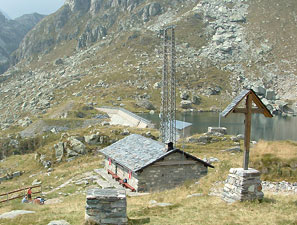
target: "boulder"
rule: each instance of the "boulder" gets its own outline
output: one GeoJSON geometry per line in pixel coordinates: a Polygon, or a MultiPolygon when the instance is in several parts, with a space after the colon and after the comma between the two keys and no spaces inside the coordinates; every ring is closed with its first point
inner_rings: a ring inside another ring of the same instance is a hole
{"type": "Polygon", "coordinates": [[[36,179],[32,182],[32,186],[34,186],[42,184],[42,182],[37,179],[36,179]]]}
{"type": "Polygon", "coordinates": [[[193,95],[192,98],[192,103],[196,105],[202,104],[201,103],[201,98],[199,96],[193,95]]]}
{"type": "Polygon", "coordinates": [[[51,161],[47,160],[42,163],[45,169],[46,168],[47,169],[51,167],[52,164],[51,161]]]}
{"type": "Polygon", "coordinates": [[[64,63],[62,59],[60,58],[55,60],[55,65],[62,65],[64,63]]]}
{"type": "Polygon", "coordinates": [[[207,161],[209,161],[207,162],[211,164],[212,163],[219,162],[220,160],[219,159],[214,157],[210,157],[207,161]]]}
{"type": "Polygon", "coordinates": [[[273,91],[275,90],[269,89],[266,91],[266,99],[269,100],[275,100],[276,96],[275,92],[273,91]]]}
{"type": "Polygon", "coordinates": [[[224,135],[228,134],[227,133],[227,128],[223,127],[208,127],[208,133],[212,134],[216,133],[220,133],[224,135]]]}
{"type": "Polygon", "coordinates": [[[239,142],[240,139],[236,136],[232,136],[230,137],[231,141],[238,142],[239,142]]]}
{"type": "Polygon", "coordinates": [[[188,100],[182,100],[180,103],[181,108],[184,109],[188,109],[192,108],[192,102],[188,100]]]}
{"type": "Polygon", "coordinates": [[[221,150],[224,152],[241,152],[242,151],[240,147],[241,146],[235,146],[237,147],[233,147],[225,150],[221,150]]]}
{"type": "Polygon", "coordinates": [[[154,110],[155,108],[152,103],[148,100],[144,99],[140,100],[135,104],[138,106],[144,108],[148,110],[154,110]]]}
{"type": "Polygon", "coordinates": [[[161,82],[156,82],[153,86],[154,89],[158,89],[161,88],[161,82]]]}
{"type": "Polygon", "coordinates": [[[58,132],[58,130],[54,127],[49,131],[55,134],[59,133],[58,132]]]}
{"type": "Polygon", "coordinates": [[[189,196],[188,194],[186,198],[199,197],[203,196],[203,193],[195,193],[190,195],[189,196]]]}
{"type": "Polygon", "coordinates": [[[126,129],[124,129],[122,133],[121,131],[121,135],[122,135],[126,136],[130,134],[130,131],[126,129]]]}
{"type": "Polygon", "coordinates": [[[284,107],[289,103],[284,102],[286,101],[279,100],[277,100],[275,101],[276,107],[275,106],[276,110],[283,111],[284,111],[284,107]]]}
{"type": "Polygon", "coordinates": [[[66,149],[67,156],[66,154],[67,158],[69,158],[78,156],[80,155],[76,152],[70,149],[66,149]]]}
{"type": "Polygon", "coordinates": [[[239,134],[236,136],[238,140],[244,140],[244,135],[243,134],[239,134]]]}
{"type": "Polygon", "coordinates": [[[183,91],[182,93],[181,91],[180,98],[183,100],[188,100],[189,98],[189,93],[187,91],[183,91]]]}
{"type": "Polygon", "coordinates": [[[230,21],[233,22],[245,22],[246,20],[246,19],[243,14],[237,13],[239,14],[235,14],[230,17],[230,21]]]}
{"type": "Polygon", "coordinates": [[[47,224],[50,225],[69,225],[71,224],[64,220],[54,220],[56,221],[51,221],[47,224]]]}
{"type": "Polygon", "coordinates": [[[213,88],[212,87],[208,87],[205,91],[205,94],[208,95],[219,95],[221,91],[221,88],[218,86],[217,86],[213,88]]]}
{"type": "Polygon", "coordinates": [[[86,152],[86,147],[80,140],[79,141],[77,137],[69,137],[68,139],[69,145],[71,150],[79,154],[86,154],[87,150],[86,152]]]}
{"type": "Polygon", "coordinates": [[[265,96],[266,94],[266,89],[262,86],[257,86],[253,87],[253,89],[257,95],[265,96]]]}
{"type": "Polygon", "coordinates": [[[29,117],[25,117],[25,118],[18,121],[18,124],[23,127],[26,127],[30,125],[31,123],[32,125],[32,121],[29,117]]]}
{"type": "Polygon", "coordinates": [[[0,219],[12,219],[20,215],[35,213],[35,211],[19,210],[12,210],[14,211],[7,212],[0,215],[0,219]]]}
{"type": "Polygon", "coordinates": [[[105,121],[104,121],[100,124],[103,126],[109,126],[111,124],[109,122],[105,121]]]}
{"type": "Polygon", "coordinates": [[[59,143],[54,145],[56,159],[57,161],[61,161],[64,154],[64,144],[63,142],[59,142],[59,143]]]}
{"type": "Polygon", "coordinates": [[[265,98],[264,98],[261,100],[264,105],[265,105],[268,110],[273,111],[273,107],[270,102],[271,101],[269,101],[265,98]]]}
{"type": "Polygon", "coordinates": [[[196,143],[207,144],[211,142],[212,138],[212,137],[205,135],[203,135],[197,138],[190,137],[186,140],[191,143],[196,143]]]}
{"type": "Polygon", "coordinates": [[[17,171],[12,174],[13,177],[17,177],[22,175],[22,172],[21,171],[17,171]]]}
{"type": "Polygon", "coordinates": [[[99,140],[100,136],[96,134],[91,134],[93,135],[85,136],[84,137],[85,141],[87,144],[94,145],[99,144],[99,140]]]}

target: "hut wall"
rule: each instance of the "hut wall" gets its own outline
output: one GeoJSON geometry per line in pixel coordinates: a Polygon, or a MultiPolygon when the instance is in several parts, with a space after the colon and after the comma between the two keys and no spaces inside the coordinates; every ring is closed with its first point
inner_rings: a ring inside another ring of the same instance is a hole
{"type": "Polygon", "coordinates": [[[179,152],[174,154],[170,155],[163,160],[156,163],[144,169],[138,176],[138,191],[142,192],[146,192],[163,190],[173,188],[183,184],[184,182],[189,180],[198,179],[203,176],[207,174],[207,168],[202,163],[188,159],[184,155],[184,157],[179,152]]]}

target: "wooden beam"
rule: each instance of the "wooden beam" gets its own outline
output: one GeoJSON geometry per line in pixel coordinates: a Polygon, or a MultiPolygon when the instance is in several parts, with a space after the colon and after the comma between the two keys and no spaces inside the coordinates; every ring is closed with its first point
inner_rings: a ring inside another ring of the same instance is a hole
{"type": "Polygon", "coordinates": [[[244,145],[245,149],[244,154],[244,159],[243,166],[244,170],[248,170],[249,158],[250,141],[251,129],[251,124],[252,106],[252,96],[249,94],[247,97],[246,102],[246,106],[245,123],[245,134],[244,145]]]}
{"type": "Polygon", "coordinates": [[[265,117],[271,117],[269,118],[273,117],[271,113],[266,107],[256,94],[251,95],[253,96],[253,101],[259,108],[263,108],[263,113],[265,117]]]}
{"type": "Polygon", "coordinates": [[[192,160],[188,160],[186,161],[171,161],[157,162],[152,165],[153,166],[165,166],[180,165],[192,165],[197,164],[197,161],[192,160]]]}
{"type": "MultiPolygon", "coordinates": [[[[233,111],[233,113],[245,113],[243,114],[247,113],[247,109],[245,108],[235,108],[233,111]]],[[[252,113],[259,113],[263,114],[264,113],[264,109],[256,108],[252,108],[251,111],[252,109],[252,113]]]]}

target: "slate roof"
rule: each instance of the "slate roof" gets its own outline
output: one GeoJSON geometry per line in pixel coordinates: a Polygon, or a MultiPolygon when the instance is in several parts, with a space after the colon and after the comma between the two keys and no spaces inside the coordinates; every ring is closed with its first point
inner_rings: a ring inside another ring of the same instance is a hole
{"type": "Polygon", "coordinates": [[[192,125],[192,123],[182,121],[176,120],[176,129],[181,130],[192,125]]]}
{"type": "Polygon", "coordinates": [[[107,157],[115,161],[122,166],[125,167],[133,172],[138,172],[148,166],[162,159],[168,155],[177,152],[184,153],[187,157],[191,157],[193,159],[202,163],[206,166],[213,167],[213,166],[189,154],[177,149],[172,150],[168,152],[164,152],[165,145],[157,141],[142,136],[137,134],[132,134],[99,151],[107,157]]]}
{"type": "Polygon", "coordinates": [[[221,116],[226,117],[240,102],[243,98],[245,98],[250,91],[251,90],[243,90],[239,95],[235,97],[229,105],[221,112],[221,116]]]}

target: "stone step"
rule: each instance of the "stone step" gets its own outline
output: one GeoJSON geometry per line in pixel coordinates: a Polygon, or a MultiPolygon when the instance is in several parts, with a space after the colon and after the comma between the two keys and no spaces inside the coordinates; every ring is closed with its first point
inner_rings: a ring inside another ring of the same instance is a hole
{"type": "Polygon", "coordinates": [[[102,189],[113,188],[113,185],[106,181],[102,179],[97,179],[96,182],[102,189]]]}
{"type": "Polygon", "coordinates": [[[147,195],[150,193],[145,193],[133,192],[129,189],[126,189],[119,184],[116,180],[114,180],[110,174],[108,174],[106,170],[102,168],[98,169],[94,169],[94,173],[95,172],[98,174],[108,182],[109,184],[118,189],[124,189],[126,190],[126,194],[131,197],[142,196],[147,195]]]}
{"type": "Polygon", "coordinates": [[[112,186],[118,189],[124,189],[118,182],[114,180],[110,174],[108,174],[106,170],[102,168],[98,169],[94,169],[94,173],[95,172],[101,176],[103,178],[112,186]]]}

